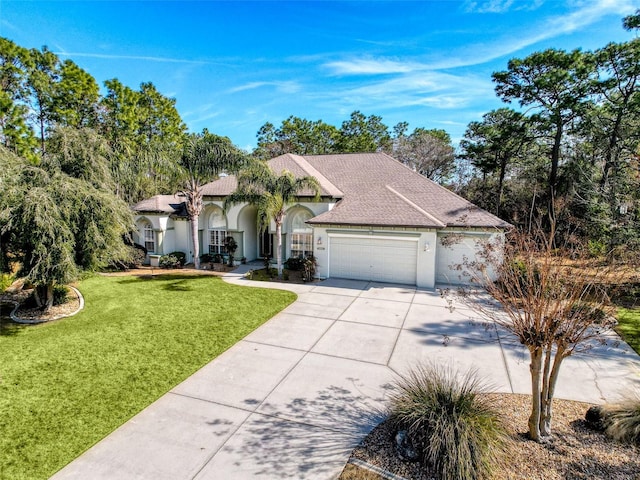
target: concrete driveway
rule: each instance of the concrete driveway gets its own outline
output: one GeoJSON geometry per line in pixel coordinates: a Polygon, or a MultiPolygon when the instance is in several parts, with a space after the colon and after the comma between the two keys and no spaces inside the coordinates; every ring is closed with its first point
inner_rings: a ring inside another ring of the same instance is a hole
{"type": "MultiPolygon", "coordinates": [[[[421,361],[445,362],[461,369],[474,367],[500,392],[529,393],[528,353],[513,337],[458,304],[452,312],[437,292],[395,285],[332,279],[312,285],[286,285],[251,282],[241,277],[242,270],[225,278],[232,283],[294,290],[299,296],[297,301],[157,401],[55,475],[53,479],[233,479],[256,478],[329,479],[338,477],[353,447],[385,416],[385,403],[393,378],[421,361]]],[[[596,344],[590,352],[566,359],[558,382],[557,397],[597,403],[613,400],[627,389],[640,387],[640,358],[625,344],[613,335],[607,345],[596,344]]]]}

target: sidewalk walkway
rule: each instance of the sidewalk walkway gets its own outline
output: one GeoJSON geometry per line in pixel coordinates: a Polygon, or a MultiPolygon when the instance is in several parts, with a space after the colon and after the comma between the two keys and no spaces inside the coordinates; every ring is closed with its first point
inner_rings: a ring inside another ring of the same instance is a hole
{"type": "MultiPolygon", "coordinates": [[[[438,293],[404,286],[332,279],[304,285],[252,282],[242,277],[251,266],[242,266],[224,278],[233,284],[292,290],[299,295],[297,301],[158,400],[55,475],[54,480],[83,479],[236,479],[253,478],[276,479],[330,479],[338,477],[351,451],[372,428],[384,418],[385,400],[394,376],[421,361],[448,362],[461,369],[474,367],[501,392],[529,393],[528,353],[512,336],[481,320],[475,313],[459,306],[451,312],[438,293]]],[[[597,403],[613,399],[626,388],[640,385],[640,359],[627,345],[613,338],[609,345],[595,345],[589,353],[566,359],[558,382],[557,397],[597,403]]]]}

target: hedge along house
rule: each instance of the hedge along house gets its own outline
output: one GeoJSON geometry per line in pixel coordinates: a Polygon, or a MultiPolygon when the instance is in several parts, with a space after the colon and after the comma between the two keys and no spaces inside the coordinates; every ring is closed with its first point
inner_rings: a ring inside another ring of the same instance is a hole
{"type": "MultiPolygon", "coordinates": [[[[432,289],[436,283],[447,284],[464,283],[464,278],[453,267],[474,256],[482,241],[500,239],[509,224],[413,171],[385,153],[365,153],[303,156],[286,154],[268,161],[270,168],[278,173],[287,170],[298,176],[315,176],[321,185],[321,199],[314,202],[311,192],[302,192],[295,203],[288,207],[283,227],[282,258],[314,255],[318,263],[317,276],[417,285],[432,289]]],[[[224,252],[224,237],[233,236],[239,246],[234,257],[250,260],[274,255],[275,222],[263,233],[258,233],[255,207],[247,204],[233,206],[225,213],[222,207],[224,198],[235,190],[237,184],[235,176],[227,176],[205,185],[203,190],[205,207],[199,221],[198,239],[202,253],[224,252]]],[[[192,261],[191,234],[182,198],[178,195],[159,195],[140,202],[134,206],[138,243],[144,245],[150,253],[162,254],[177,251],[186,252],[188,261],[192,261]]]]}

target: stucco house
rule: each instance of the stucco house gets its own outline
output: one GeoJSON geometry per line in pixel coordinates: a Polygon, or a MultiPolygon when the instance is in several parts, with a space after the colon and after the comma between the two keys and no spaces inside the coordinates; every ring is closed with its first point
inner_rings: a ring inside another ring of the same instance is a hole
{"type": "MultiPolygon", "coordinates": [[[[314,176],[321,186],[321,199],[315,202],[310,192],[302,192],[295,203],[289,206],[283,227],[282,258],[313,254],[318,262],[317,275],[321,279],[331,277],[416,285],[432,289],[438,283],[460,283],[459,274],[450,268],[474,253],[480,240],[500,238],[509,224],[408,168],[387,154],[381,153],[357,154],[305,155],[284,154],[269,161],[270,168],[279,173],[286,169],[297,176],[314,176]]],[[[237,183],[235,176],[225,176],[204,186],[204,209],[199,220],[198,240],[201,253],[218,253],[224,250],[223,240],[228,235],[233,236],[238,245],[235,258],[246,257],[249,261],[269,255],[274,257],[275,227],[273,221],[268,231],[260,234],[257,229],[256,208],[247,204],[234,206],[225,213],[222,208],[225,197],[235,190],[237,183]]],[[[153,253],[186,252],[188,262],[193,259],[190,230],[181,195],[158,195],[134,205],[137,241],[153,253]]]]}

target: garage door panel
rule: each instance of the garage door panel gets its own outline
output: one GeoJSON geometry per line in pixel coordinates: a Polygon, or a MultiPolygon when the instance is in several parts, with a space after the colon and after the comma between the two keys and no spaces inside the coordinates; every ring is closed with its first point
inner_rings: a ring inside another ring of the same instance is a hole
{"type": "Polygon", "coordinates": [[[412,240],[365,237],[330,237],[330,276],[334,277],[395,283],[415,284],[417,267],[417,242],[412,240]]]}

